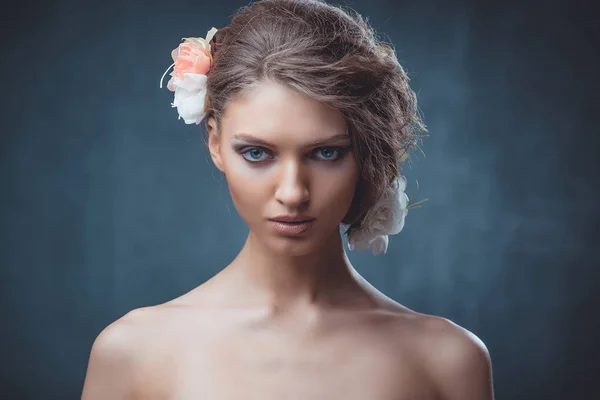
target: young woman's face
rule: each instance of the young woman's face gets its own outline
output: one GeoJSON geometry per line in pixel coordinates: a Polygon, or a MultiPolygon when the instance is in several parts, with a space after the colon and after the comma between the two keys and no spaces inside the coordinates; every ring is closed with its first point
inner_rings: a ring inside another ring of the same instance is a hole
{"type": "Polygon", "coordinates": [[[250,94],[229,104],[222,120],[221,131],[217,133],[214,118],[209,119],[209,144],[211,155],[215,164],[225,175],[235,207],[252,232],[262,241],[275,250],[296,255],[305,254],[319,248],[333,234],[339,234],[339,224],[349,210],[359,177],[358,165],[353,155],[344,119],[338,111],[327,108],[318,102],[283,86],[273,83],[264,83],[250,94]],[[305,231],[301,227],[274,222],[279,216],[298,216],[315,219],[305,231]]]}

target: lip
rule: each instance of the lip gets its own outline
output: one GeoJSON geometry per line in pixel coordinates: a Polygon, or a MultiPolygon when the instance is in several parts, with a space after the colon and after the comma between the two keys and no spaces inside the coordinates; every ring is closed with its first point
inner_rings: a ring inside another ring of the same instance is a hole
{"type": "Polygon", "coordinates": [[[311,221],[315,219],[315,218],[307,216],[301,216],[282,215],[271,218],[269,218],[269,220],[277,222],[298,222],[311,221]]]}
{"type": "Polygon", "coordinates": [[[270,219],[268,222],[271,228],[277,232],[284,235],[289,236],[299,236],[305,233],[312,227],[314,223],[314,219],[309,220],[305,220],[301,222],[291,222],[277,221],[270,219]]]}

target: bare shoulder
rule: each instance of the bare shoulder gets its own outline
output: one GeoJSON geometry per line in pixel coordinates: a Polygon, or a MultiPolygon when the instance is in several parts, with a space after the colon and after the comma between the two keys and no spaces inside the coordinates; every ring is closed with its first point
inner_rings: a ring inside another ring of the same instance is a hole
{"type": "Polygon", "coordinates": [[[96,338],[92,347],[92,354],[117,354],[132,357],[135,352],[143,345],[144,332],[156,322],[158,306],[135,309],[129,312],[103,329],[100,334],[96,338]]]}
{"type": "Polygon", "coordinates": [[[424,367],[437,387],[443,399],[451,400],[455,399],[468,400],[493,400],[492,368],[489,352],[483,341],[470,331],[445,318],[416,313],[413,317],[413,327],[416,331],[419,355],[424,367]]]}
{"type": "Polygon", "coordinates": [[[147,337],[148,327],[154,322],[156,312],[152,306],[133,310],[104,328],[96,338],[91,349],[82,395],[82,400],[89,400],[110,398],[115,399],[126,399],[131,397],[135,378],[136,365],[139,365],[140,358],[147,343],[147,337]]]}

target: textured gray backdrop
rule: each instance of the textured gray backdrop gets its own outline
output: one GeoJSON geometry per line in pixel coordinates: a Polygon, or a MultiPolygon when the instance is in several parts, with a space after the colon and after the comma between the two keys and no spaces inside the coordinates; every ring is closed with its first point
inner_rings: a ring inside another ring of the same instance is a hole
{"type": "MultiPolygon", "coordinates": [[[[375,286],[394,299],[418,311],[445,316],[473,331],[485,341],[492,355],[497,399],[600,399],[592,367],[599,359],[599,253],[594,236],[598,229],[598,102],[599,38],[592,11],[573,1],[547,2],[409,1],[350,1],[392,43],[409,72],[431,135],[422,146],[427,156],[406,169],[411,194],[420,182],[418,198],[429,198],[422,209],[409,212],[405,231],[391,239],[389,254],[375,258],[368,253],[350,254],[357,269],[375,286]]],[[[172,92],[158,88],[160,76],[171,62],[170,52],[184,36],[202,36],[213,26],[222,28],[242,1],[86,1],[24,2],[3,13],[0,142],[0,350],[0,397],[14,399],[79,399],[91,343],[105,326],[133,308],[164,302],[199,285],[228,263],[242,244],[247,232],[231,203],[226,185],[210,161],[198,127],[185,125],[170,106],[172,92]]]]}

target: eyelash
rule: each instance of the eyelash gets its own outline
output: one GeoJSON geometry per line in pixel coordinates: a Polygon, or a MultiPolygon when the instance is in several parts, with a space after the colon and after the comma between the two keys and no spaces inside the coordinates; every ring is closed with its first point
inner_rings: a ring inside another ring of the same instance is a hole
{"type": "MultiPolygon", "coordinates": [[[[318,152],[324,149],[331,150],[337,153],[337,156],[333,158],[317,158],[318,161],[326,161],[333,162],[341,160],[347,152],[347,149],[339,147],[326,146],[315,149],[315,152],[318,152]]],[[[268,149],[258,146],[252,147],[246,147],[239,150],[239,152],[246,161],[253,164],[261,163],[269,160],[270,159],[260,160],[253,160],[249,159],[244,156],[250,152],[250,151],[258,149],[265,153],[269,153],[268,149]]]]}

